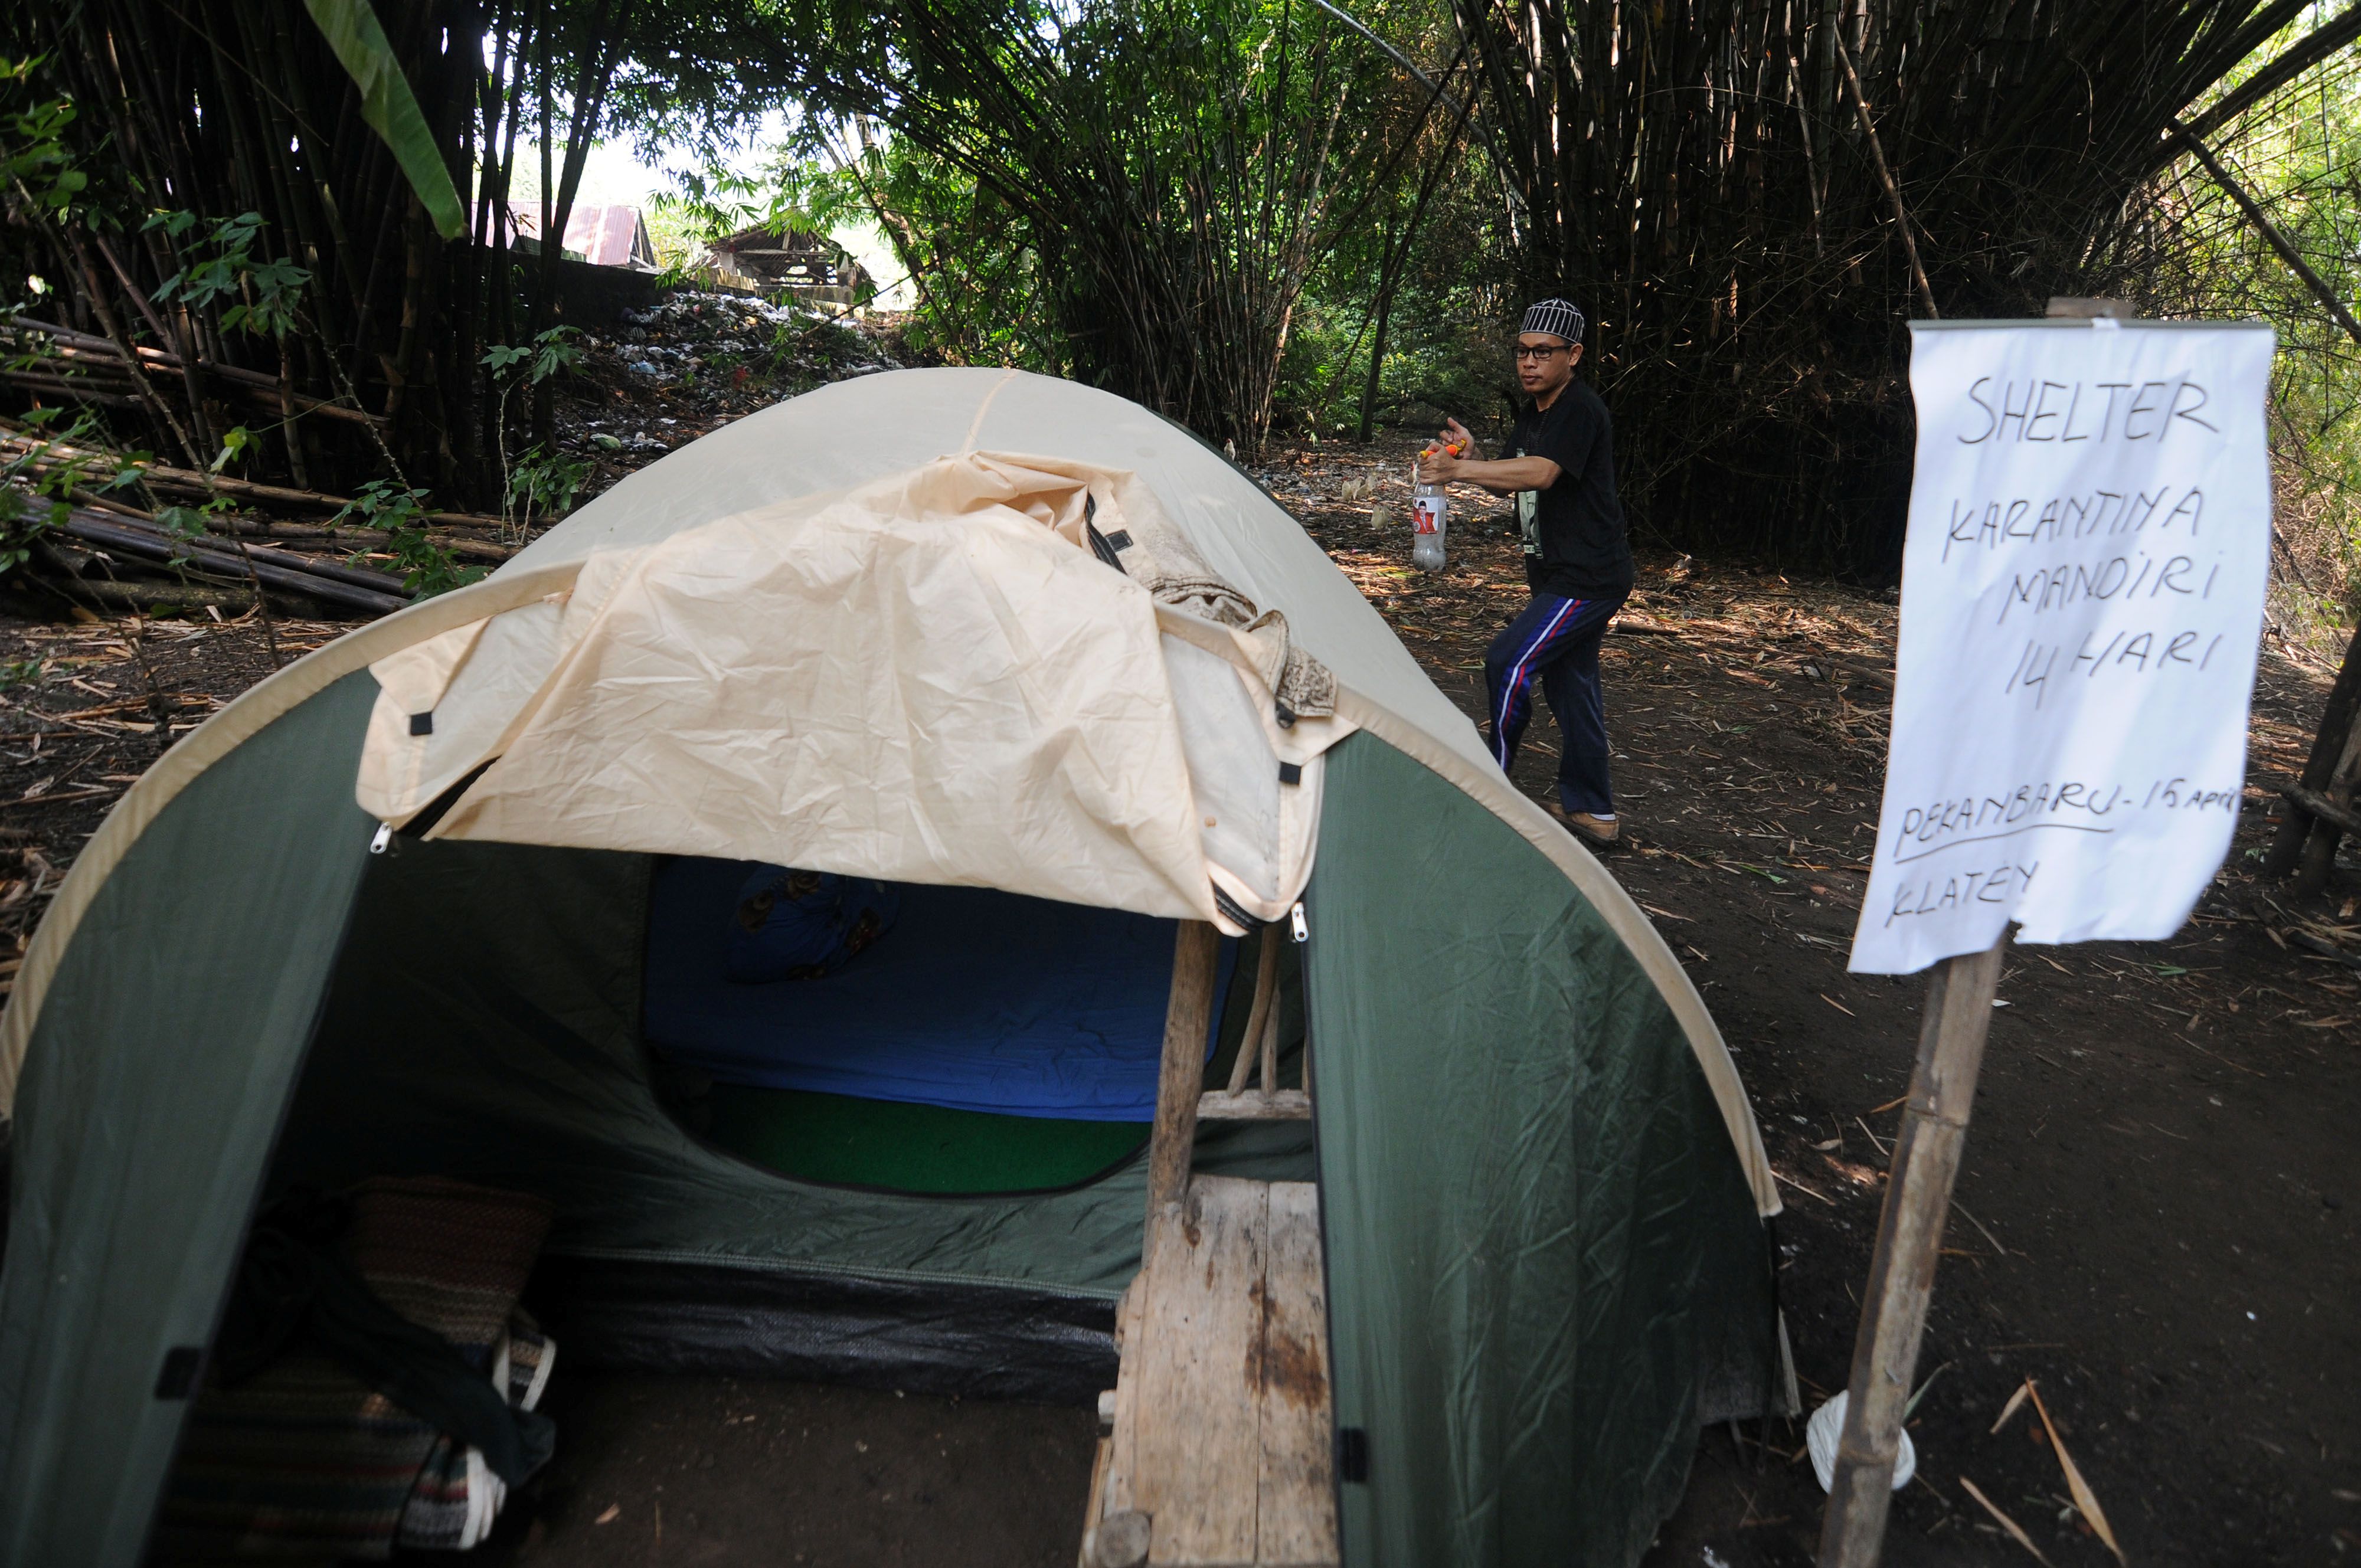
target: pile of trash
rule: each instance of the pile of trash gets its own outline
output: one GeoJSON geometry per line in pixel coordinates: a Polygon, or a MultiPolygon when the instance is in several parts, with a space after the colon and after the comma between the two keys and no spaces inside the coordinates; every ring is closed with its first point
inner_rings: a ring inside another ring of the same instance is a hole
{"type": "Polygon", "coordinates": [[[895,349],[901,317],[856,319],[799,304],[686,289],[669,293],[648,309],[624,311],[616,328],[588,333],[577,344],[584,356],[558,384],[556,413],[559,445],[595,466],[579,493],[585,499],[646,462],[739,417],[833,381],[903,367],[895,349]]]}

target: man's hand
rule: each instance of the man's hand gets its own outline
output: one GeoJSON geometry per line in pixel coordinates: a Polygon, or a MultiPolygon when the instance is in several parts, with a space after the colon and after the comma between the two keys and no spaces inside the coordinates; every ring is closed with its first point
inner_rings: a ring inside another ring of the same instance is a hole
{"type": "Polygon", "coordinates": [[[1545,490],[1555,485],[1561,477],[1561,466],[1552,459],[1528,456],[1486,461],[1474,455],[1474,438],[1465,426],[1453,418],[1434,444],[1422,452],[1415,466],[1419,479],[1431,484],[1467,483],[1501,496],[1525,490],[1545,490]]]}
{"type": "Polygon", "coordinates": [[[1462,470],[1469,462],[1479,461],[1471,455],[1476,450],[1475,437],[1455,418],[1446,420],[1445,429],[1421,455],[1417,466],[1418,477],[1427,483],[1448,483],[1462,477],[1462,470]]]}

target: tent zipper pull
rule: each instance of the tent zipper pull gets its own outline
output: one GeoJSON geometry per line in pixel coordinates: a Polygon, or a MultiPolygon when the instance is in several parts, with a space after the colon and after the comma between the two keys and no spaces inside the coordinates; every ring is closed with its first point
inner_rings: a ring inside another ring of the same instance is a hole
{"type": "Polygon", "coordinates": [[[1294,903],[1290,911],[1290,918],[1293,941],[1300,944],[1308,940],[1308,927],[1303,904],[1299,900],[1294,903]]]}
{"type": "Polygon", "coordinates": [[[380,855],[384,853],[391,840],[393,830],[390,824],[380,823],[377,828],[369,844],[368,852],[372,855],[380,855]]]}

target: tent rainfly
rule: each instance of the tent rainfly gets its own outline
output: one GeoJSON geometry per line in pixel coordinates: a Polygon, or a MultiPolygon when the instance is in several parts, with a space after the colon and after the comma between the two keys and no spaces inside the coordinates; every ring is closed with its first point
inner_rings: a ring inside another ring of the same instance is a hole
{"type": "Polygon", "coordinates": [[[1179,427],[1113,395],[1015,371],[935,368],[841,382],[729,425],[620,482],[487,579],[354,631],[269,678],[176,744],[119,803],[57,894],[0,1020],[0,1106],[13,1118],[13,1188],[0,1295],[0,1561],[138,1563],[252,1216],[288,1186],[438,1174],[540,1195],[558,1216],[532,1296],[573,1365],[845,1378],[900,1387],[1087,1401],[1115,1383],[1115,1303],[1141,1265],[1150,1120],[1177,927],[1221,933],[1205,1088],[1241,1082],[1256,1048],[1311,1088],[1310,1120],[1200,1123],[1195,1170],[1315,1189],[1345,1562],[1631,1564],[1680,1494],[1700,1422],[1784,1407],[1768,1218],[1779,1206],[1743,1088],[1700,997],[1631,898],[1491,762],[1478,736],[1312,541],[1241,472],[1179,427]],[[875,879],[899,889],[899,920],[830,978],[741,985],[719,971],[748,862],[875,879]],[[928,1165],[959,1138],[1000,1151],[971,1169],[928,1165]]]}

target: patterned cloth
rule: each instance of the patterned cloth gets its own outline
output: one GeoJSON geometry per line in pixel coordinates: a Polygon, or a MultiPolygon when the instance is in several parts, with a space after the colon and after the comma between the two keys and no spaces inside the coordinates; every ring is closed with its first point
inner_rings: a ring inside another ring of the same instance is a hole
{"type": "MultiPolygon", "coordinates": [[[[487,1530],[505,1494],[474,1450],[462,1450],[315,1348],[300,1343],[259,1372],[230,1387],[210,1378],[191,1412],[159,1516],[159,1557],[165,1561],[230,1556],[387,1557],[415,1513],[418,1541],[472,1545],[487,1530]]],[[[442,1335],[520,1409],[538,1400],[553,1352],[516,1303],[552,1219],[550,1206],[539,1199],[435,1178],[372,1179],[356,1189],[343,1254],[374,1292],[401,1315],[442,1335]]]]}
{"type": "Polygon", "coordinates": [[[1237,631],[1246,639],[1257,673],[1285,711],[1280,722],[1291,723],[1294,717],[1324,718],[1334,712],[1336,684],[1334,673],[1293,641],[1283,613],[1261,609],[1213,571],[1184,535],[1164,520],[1131,520],[1123,532],[1126,543],[1110,563],[1145,587],[1156,601],[1237,631]]]}
{"type": "Polygon", "coordinates": [[[843,967],[893,927],[898,914],[899,889],[878,881],[766,864],[743,882],[724,955],[723,972],[730,981],[744,983],[824,978],[843,967]]]}
{"type": "MultiPolygon", "coordinates": [[[[404,1547],[466,1551],[482,1543],[507,1498],[508,1486],[487,1464],[481,1450],[439,1433],[411,1492],[399,1523],[398,1541],[404,1547]]],[[[529,1411],[536,1409],[555,1360],[555,1347],[520,1308],[513,1312],[496,1357],[492,1379],[515,1408],[529,1411]]]]}
{"type": "Polygon", "coordinates": [[[1557,336],[1570,345],[1580,344],[1587,323],[1580,310],[1565,299],[1554,297],[1533,303],[1526,312],[1520,330],[1521,334],[1541,334],[1557,336]]]}

